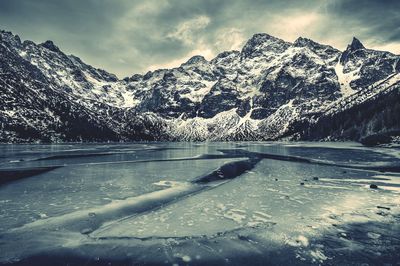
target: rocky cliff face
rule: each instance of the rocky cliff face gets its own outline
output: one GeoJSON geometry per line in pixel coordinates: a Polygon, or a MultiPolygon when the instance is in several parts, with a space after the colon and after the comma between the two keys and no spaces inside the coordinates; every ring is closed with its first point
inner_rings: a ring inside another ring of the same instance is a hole
{"type": "Polygon", "coordinates": [[[210,61],[201,56],[193,57],[179,67],[171,69],[161,69],[141,75],[137,74],[120,80],[114,75],[86,64],[76,56],[64,54],[51,40],[41,44],[21,40],[10,32],[0,31],[0,142],[32,141],[63,141],[170,140],[263,140],[284,138],[305,139],[346,139],[359,140],[369,135],[381,132],[395,132],[400,128],[398,123],[386,123],[370,126],[371,119],[378,119],[382,114],[391,113],[389,121],[398,121],[400,115],[395,113],[399,88],[400,56],[391,53],[366,49],[357,38],[342,52],[330,46],[319,44],[309,39],[299,38],[293,44],[266,34],[256,34],[246,43],[241,51],[228,51],[220,54],[210,61]],[[360,117],[350,130],[347,120],[354,116],[355,112],[360,117]],[[373,106],[373,111],[367,111],[373,106]]]}

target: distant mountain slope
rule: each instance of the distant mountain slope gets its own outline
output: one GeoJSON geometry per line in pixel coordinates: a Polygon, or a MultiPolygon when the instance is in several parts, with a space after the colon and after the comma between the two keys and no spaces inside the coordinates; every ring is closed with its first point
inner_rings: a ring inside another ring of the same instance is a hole
{"type": "Polygon", "coordinates": [[[76,56],[64,54],[53,42],[47,41],[41,44],[21,40],[10,32],[0,31],[0,142],[38,141],[82,141],[175,140],[265,140],[284,138],[299,139],[342,139],[359,140],[378,133],[396,135],[399,130],[398,99],[400,63],[400,56],[388,52],[368,50],[356,39],[342,52],[330,46],[320,44],[305,38],[298,38],[293,44],[266,34],[256,34],[246,43],[241,51],[228,51],[220,54],[210,61],[201,56],[194,56],[179,67],[171,69],[161,69],[141,75],[137,74],[120,80],[114,75],[86,64],[76,56]]]}
{"type": "Polygon", "coordinates": [[[78,98],[73,95],[69,95],[45,76],[41,70],[16,54],[14,49],[5,42],[0,42],[0,96],[1,100],[0,109],[0,141],[4,142],[11,141],[15,142],[22,141],[33,141],[37,140],[48,141],[55,141],[59,140],[74,141],[86,140],[95,141],[117,140],[118,136],[106,126],[89,110],[80,104],[78,98]]]}

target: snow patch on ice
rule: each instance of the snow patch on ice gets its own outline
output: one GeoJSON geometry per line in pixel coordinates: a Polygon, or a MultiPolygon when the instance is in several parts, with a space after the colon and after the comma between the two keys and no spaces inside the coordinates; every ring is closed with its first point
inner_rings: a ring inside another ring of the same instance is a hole
{"type": "Polygon", "coordinates": [[[297,247],[305,247],[309,246],[309,242],[308,238],[303,235],[299,235],[297,238],[293,239],[287,239],[286,242],[287,245],[297,247]]]}
{"type": "Polygon", "coordinates": [[[317,261],[321,263],[327,260],[329,258],[321,251],[323,250],[317,249],[316,250],[312,250],[310,251],[310,255],[313,259],[313,261],[317,261]]]}
{"type": "Polygon", "coordinates": [[[165,187],[180,187],[190,185],[187,183],[175,181],[170,181],[162,180],[154,183],[153,184],[153,185],[165,187]]]}

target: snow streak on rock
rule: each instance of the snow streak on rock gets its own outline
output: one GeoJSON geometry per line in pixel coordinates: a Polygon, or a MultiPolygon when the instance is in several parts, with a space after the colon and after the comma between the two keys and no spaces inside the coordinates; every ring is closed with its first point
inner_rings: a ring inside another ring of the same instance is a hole
{"type": "MultiPolygon", "coordinates": [[[[36,141],[101,141],[134,140],[265,140],[285,137],[296,138],[310,138],[303,127],[295,126],[299,123],[319,124],[323,117],[331,113],[339,113],[354,106],[360,106],[367,100],[372,98],[381,99],[382,92],[397,87],[400,57],[391,53],[366,49],[357,38],[342,52],[328,45],[323,45],[305,38],[298,38],[293,44],[266,34],[256,34],[246,43],[241,51],[226,51],[209,61],[201,56],[195,56],[177,68],[151,71],[143,75],[137,74],[120,80],[114,75],[86,64],[76,56],[64,54],[51,40],[40,44],[29,41],[22,41],[10,32],[0,31],[0,88],[1,92],[0,117],[0,142],[36,141]]],[[[331,138],[359,140],[369,133],[394,132],[400,128],[389,124],[376,125],[370,130],[365,130],[366,124],[364,120],[355,128],[356,134],[333,134],[348,125],[336,122],[319,135],[317,139],[331,138]]],[[[396,112],[381,107],[377,112],[396,112]]],[[[363,117],[368,116],[364,107],[360,111],[363,117]]]]}

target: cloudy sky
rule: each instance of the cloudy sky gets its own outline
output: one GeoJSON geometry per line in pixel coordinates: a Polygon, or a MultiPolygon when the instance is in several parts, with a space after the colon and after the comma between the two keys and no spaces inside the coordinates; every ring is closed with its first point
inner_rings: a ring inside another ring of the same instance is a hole
{"type": "Polygon", "coordinates": [[[291,42],[300,36],[307,37],[319,42],[329,44],[343,50],[354,36],[358,37],[366,47],[388,50],[400,55],[400,0],[111,0],[0,0],[0,28],[17,34],[24,40],[28,39],[39,43],[49,39],[54,41],[64,52],[75,54],[91,65],[105,69],[122,77],[159,68],[178,66],[193,55],[200,54],[210,59],[223,50],[240,49],[246,40],[256,33],[265,32],[291,42]]]}

